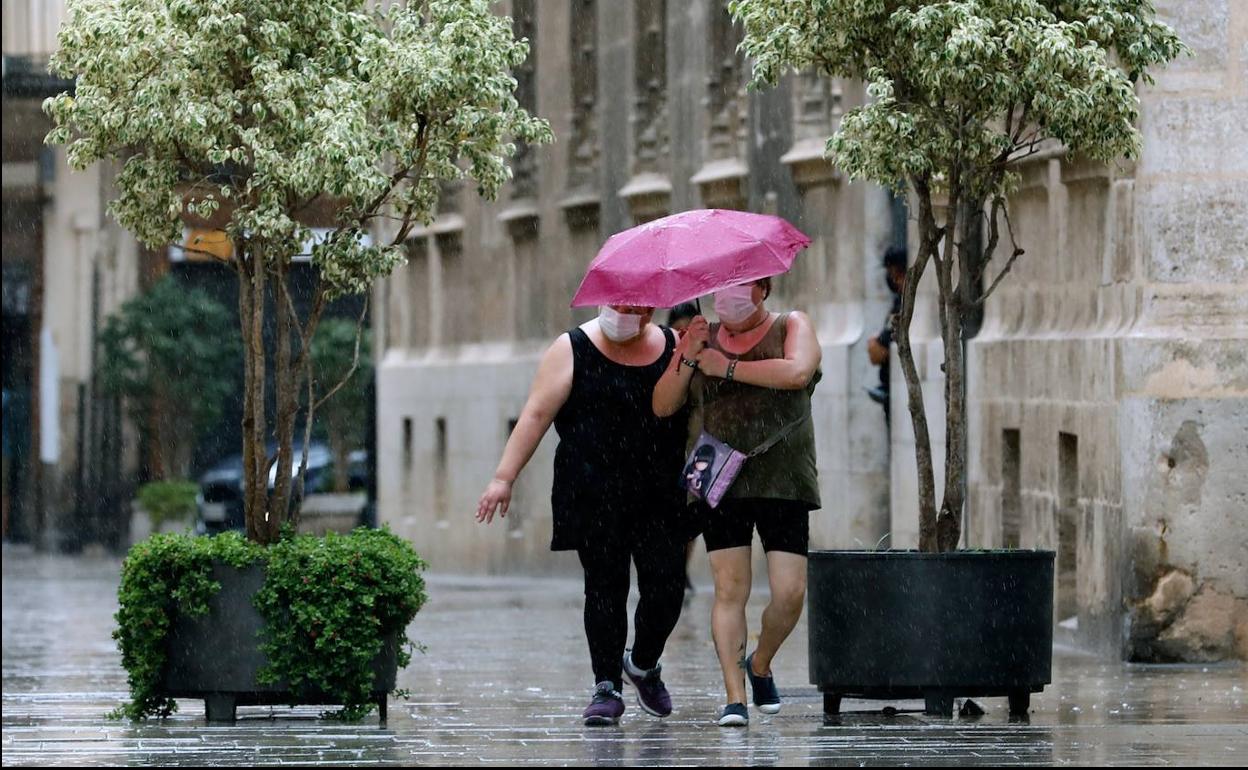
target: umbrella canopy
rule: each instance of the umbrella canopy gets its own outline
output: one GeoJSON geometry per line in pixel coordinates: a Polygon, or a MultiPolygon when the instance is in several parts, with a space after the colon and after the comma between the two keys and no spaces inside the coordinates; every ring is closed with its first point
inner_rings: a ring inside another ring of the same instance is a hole
{"type": "Polygon", "coordinates": [[[810,239],[781,217],[732,210],[701,209],[686,211],[646,223],[611,236],[593,260],[571,304],[575,307],[612,304],[669,307],[733,285],[787,272],[797,252],[809,244],[810,239]]]}

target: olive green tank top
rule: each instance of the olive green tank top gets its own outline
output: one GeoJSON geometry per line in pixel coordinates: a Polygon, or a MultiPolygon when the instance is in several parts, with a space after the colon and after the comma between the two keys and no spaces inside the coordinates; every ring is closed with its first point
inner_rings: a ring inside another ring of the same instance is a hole
{"type": "MultiPolygon", "coordinates": [[[[762,454],[748,459],[727,494],[727,498],[772,498],[804,502],[812,509],[821,507],[816,466],[816,452],[810,398],[822,373],[817,370],[805,389],[797,390],[771,389],[704,375],[696,371],[691,384],[688,453],[703,429],[738,451],[748,453],[781,430],[784,426],[804,416],[805,420],[774,446],[762,454]]],[[[718,343],[719,323],[711,324],[709,346],[721,352],[731,360],[752,361],[783,358],[789,313],[784,313],[777,318],[762,339],[751,350],[739,355],[723,350],[718,343]]]]}

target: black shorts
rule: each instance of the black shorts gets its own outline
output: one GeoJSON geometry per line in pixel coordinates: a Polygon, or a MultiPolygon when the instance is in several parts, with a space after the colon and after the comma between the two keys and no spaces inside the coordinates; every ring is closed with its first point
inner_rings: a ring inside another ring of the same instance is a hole
{"type": "Polygon", "coordinates": [[[778,551],[806,556],[809,548],[809,505],[796,501],[764,498],[730,499],[722,500],[718,509],[711,509],[703,503],[697,503],[703,522],[703,535],[707,552],[728,548],[752,546],[754,528],[756,527],[765,552],[778,551]]]}

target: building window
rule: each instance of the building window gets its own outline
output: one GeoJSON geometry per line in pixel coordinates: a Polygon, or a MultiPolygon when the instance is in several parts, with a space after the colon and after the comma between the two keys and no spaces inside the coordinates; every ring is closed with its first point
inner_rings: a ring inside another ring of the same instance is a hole
{"type": "Polygon", "coordinates": [[[1059,433],[1057,524],[1057,580],[1056,603],[1059,622],[1078,616],[1077,588],[1078,584],[1077,559],[1079,533],[1078,470],[1078,439],[1075,434],[1059,433]]]}
{"type": "Polygon", "coordinates": [[[440,521],[446,520],[448,513],[449,481],[447,422],[445,417],[439,416],[435,420],[434,461],[434,509],[436,518],[440,521]]]}
{"type": "Polygon", "coordinates": [[[745,153],[746,128],[744,103],[743,57],[737,49],[741,36],[739,26],[734,23],[726,4],[712,4],[710,10],[711,16],[707,86],[707,99],[709,110],[708,156],[712,159],[743,158],[745,153]]]}
{"type": "Polygon", "coordinates": [[[571,11],[570,44],[572,67],[570,78],[572,109],[571,123],[572,137],[568,145],[569,159],[569,189],[588,189],[596,186],[595,170],[598,148],[596,117],[597,88],[596,27],[597,21],[595,0],[573,0],[571,11]]]}
{"type": "Polygon", "coordinates": [[[668,156],[667,116],[666,25],[666,0],[637,0],[635,8],[636,26],[635,77],[634,143],[635,173],[660,172],[660,162],[668,156]]]}
{"type": "MultiPolygon", "coordinates": [[[[537,25],[535,0],[513,0],[512,11],[513,34],[516,39],[526,39],[529,44],[528,57],[513,72],[517,84],[515,94],[518,104],[531,114],[537,114],[537,25]]],[[[537,162],[534,148],[523,140],[516,140],[516,151],[513,161],[513,198],[537,198],[537,162]]]]}
{"type": "Polygon", "coordinates": [[[1002,474],[1003,478],[1002,495],[1002,521],[1003,547],[1008,548],[1019,548],[1021,543],[1021,476],[1020,431],[1016,429],[1005,429],[1003,433],[1002,474]]]}

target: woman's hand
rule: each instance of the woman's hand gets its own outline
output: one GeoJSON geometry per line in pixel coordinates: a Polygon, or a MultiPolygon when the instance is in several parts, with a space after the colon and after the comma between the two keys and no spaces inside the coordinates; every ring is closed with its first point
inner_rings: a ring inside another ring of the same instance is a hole
{"type": "Polygon", "coordinates": [[[699,365],[699,370],[705,375],[719,378],[723,378],[726,374],[729,363],[729,359],[719,351],[713,348],[705,348],[695,357],[699,365]]]}
{"type": "Polygon", "coordinates": [[[694,317],[687,328],[682,332],[677,347],[677,353],[685,358],[694,359],[705,347],[709,340],[709,324],[705,317],[699,315],[694,317]]]}
{"type": "Polygon", "coordinates": [[[494,472],[494,477],[480,497],[476,517],[478,522],[491,522],[496,511],[501,505],[501,515],[505,517],[511,500],[513,483],[531,458],[540,442],[571,393],[574,366],[572,349],[569,334],[562,334],[542,357],[527,401],[505,445],[502,458],[494,472]]]}
{"type": "Polygon", "coordinates": [[[513,483],[502,479],[494,478],[489,484],[481,496],[476,517],[478,522],[490,523],[494,517],[495,511],[501,506],[500,516],[505,517],[507,513],[512,495],[513,483]]]}
{"type": "Polygon", "coordinates": [[[696,361],[709,339],[709,325],[703,316],[695,316],[689,327],[681,333],[667,368],[656,384],[652,396],[652,411],[658,417],[671,417],[686,403],[689,386],[693,379],[693,369],[682,364],[684,360],[696,361]]]}
{"type": "Polygon", "coordinates": [[[868,340],[867,346],[868,356],[871,363],[876,366],[880,366],[888,361],[889,353],[889,348],[883,345],[876,336],[872,336],[868,340]]]}
{"type": "Polygon", "coordinates": [[[690,347],[690,354],[693,356],[699,355],[709,342],[709,323],[704,316],[698,315],[692,319],[687,331],[691,338],[690,347]]]}

